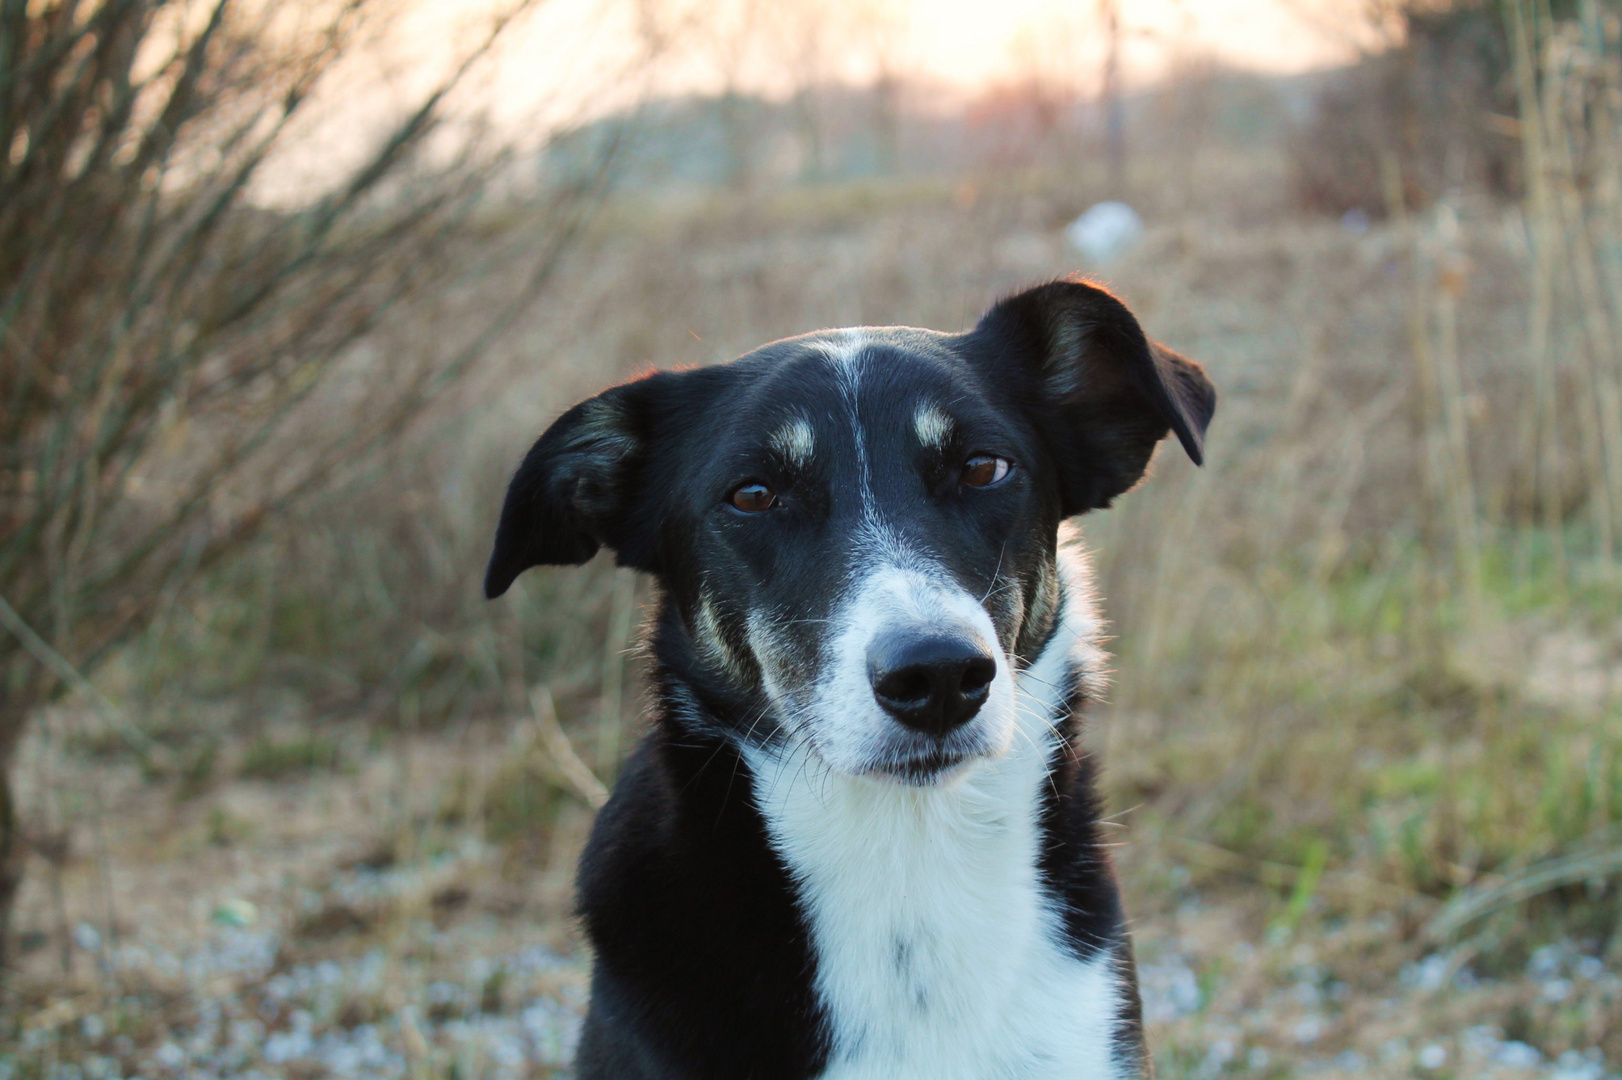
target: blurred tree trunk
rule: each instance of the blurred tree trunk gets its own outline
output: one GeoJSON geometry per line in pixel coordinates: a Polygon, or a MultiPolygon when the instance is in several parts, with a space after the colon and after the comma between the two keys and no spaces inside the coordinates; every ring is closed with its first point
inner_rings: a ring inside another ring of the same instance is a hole
{"type": "Polygon", "coordinates": [[[1102,0],[1107,46],[1103,76],[1103,95],[1106,112],[1106,137],[1110,196],[1115,199],[1128,200],[1126,129],[1124,103],[1121,88],[1121,39],[1122,35],[1118,0],[1102,0]]]}
{"type": "MultiPolygon", "coordinates": [[[[24,855],[12,788],[11,767],[15,741],[14,737],[9,745],[0,745],[0,972],[7,971],[10,962],[11,916],[22,880],[24,855]]],[[[7,732],[21,733],[23,717],[6,714],[4,705],[0,703],[0,736],[7,732]]]]}
{"type": "Polygon", "coordinates": [[[872,91],[875,115],[874,125],[877,169],[882,175],[892,175],[898,172],[900,163],[901,95],[902,87],[901,80],[886,69],[874,82],[872,91]]]}
{"type": "Polygon", "coordinates": [[[719,103],[719,116],[726,153],[725,180],[727,186],[735,191],[746,191],[751,185],[753,169],[752,155],[755,141],[751,120],[753,102],[734,88],[728,88],[721,96],[719,103]]]}
{"type": "Polygon", "coordinates": [[[42,681],[36,669],[26,666],[29,657],[0,637],[0,980],[10,963],[11,915],[22,881],[27,852],[22,831],[21,809],[14,792],[13,763],[27,721],[39,698],[38,690],[42,681]]]}
{"type": "Polygon", "coordinates": [[[801,136],[804,153],[802,180],[814,183],[822,180],[826,174],[825,147],[817,91],[814,86],[808,85],[798,92],[792,100],[792,113],[801,136]]]}

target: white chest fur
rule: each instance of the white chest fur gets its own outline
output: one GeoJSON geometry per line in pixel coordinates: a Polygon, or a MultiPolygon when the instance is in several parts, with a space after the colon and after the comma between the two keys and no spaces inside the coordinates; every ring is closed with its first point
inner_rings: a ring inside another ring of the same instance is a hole
{"type": "Polygon", "coordinates": [[[1093,648],[1093,619],[1085,600],[1073,594],[1055,640],[1018,680],[1018,731],[1011,751],[944,786],[920,789],[878,779],[835,775],[798,754],[750,756],[756,798],[775,844],[802,889],[817,963],[817,988],[829,1018],[832,1050],[824,1077],[833,1080],[1118,1080],[1125,1076],[1112,1059],[1112,1033],[1121,1011],[1121,988],[1109,957],[1079,962],[1062,942],[1058,916],[1038,884],[1039,813],[1052,741],[1049,718],[1059,705],[1070,657],[1093,648]]]}

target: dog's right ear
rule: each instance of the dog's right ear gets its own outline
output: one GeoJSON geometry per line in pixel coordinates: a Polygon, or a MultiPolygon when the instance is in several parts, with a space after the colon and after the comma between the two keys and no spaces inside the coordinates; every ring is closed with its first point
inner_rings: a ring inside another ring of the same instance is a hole
{"type": "Polygon", "coordinates": [[[484,582],[485,597],[493,599],[503,594],[520,573],[536,565],[577,565],[586,562],[605,544],[619,552],[621,564],[637,565],[636,553],[627,550],[629,516],[646,454],[649,403],[658,375],[617,386],[566,411],[534,444],[513,476],[506,494],[484,582]]]}

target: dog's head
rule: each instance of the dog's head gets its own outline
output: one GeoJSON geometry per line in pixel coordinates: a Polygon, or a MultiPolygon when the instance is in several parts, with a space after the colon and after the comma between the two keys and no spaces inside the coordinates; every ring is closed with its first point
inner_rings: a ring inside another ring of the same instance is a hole
{"type": "Polygon", "coordinates": [[[1013,674],[1050,635],[1058,607],[1057,532],[1062,519],[1108,504],[1142,477],[1157,443],[1171,431],[1197,463],[1216,397],[1200,366],[1148,340],[1124,304],[1100,288],[1067,279],[1039,286],[998,303],[968,333],[950,334],[907,328],[835,330],[774,342],[727,365],[652,375],[611,389],[568,410],[531,449],[510,484],[485,582],[487,596],[500,596],[521,571],[538,564],[579,564],[607,545],[624,564],[656,574],[671,605],[659,651],[739,742],[761,747],[803,740],[833,770],[930,784],[967,762],[1004,753],[1014,734],[1013,674]]]}

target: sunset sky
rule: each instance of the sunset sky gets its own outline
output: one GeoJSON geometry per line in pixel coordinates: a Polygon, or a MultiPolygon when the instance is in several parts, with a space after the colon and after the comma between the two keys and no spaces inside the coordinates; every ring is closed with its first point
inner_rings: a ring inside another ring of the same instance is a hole
{"type": "MultiPolygon", "coordinates": [[[[654,10],[673,40],[656,75],[639,74],[663,92],[716,91],[725,83],[724,67],[734,67],[740,88],[772,94],[786,90],[785,52],[813,52],[823,73],[858,81],[871,78],[877,54],[902,74],[968,93],[995,82],[1018,78],[1036,65],[1075,82],[1084,93],[1099,78],[1105,46],[1100,0],[663,0],[549,0],[509,42],[488,90],[499,111],[518,116],[543,99],[593,111],[648,90],[648,82],[625,83],[640,43],[638,10],[654,10]],[[732,47],[732,38],[753,39],[756,45],[732,47]]],[[[1361,0],[1120,0],[1124,76],[1129,85],[1149,83],[1180,63],[1212,60],[1263,71],[1294,72],[1345,62],[1373,39],[1358,17],[1361,0]]],[[[438,0],[423,7],[408,34],[417,48],[433,52],[462,39],[483,4],[438,0]]]]}
{"type": "MultiPolygon", "coordinates": [[[[989,86],[1036,75],[1088,95],[1100,88],[1106,45],[1100,0],[541,0],[463,90],[460,98],[520,145],[537,145],[555,131],[662,94],[713,93],[726,87],[780,97],[807,83],[829,79],[868,82],[882,63],[903,80],[932,88],[915,106],[952,108],[989,86]],[[647,63],[649,12],[661,45],[657,63],[647,63]]],[[[325,103],[260,184],[259,197],[272,201],[296,199],[338,177],[365,155],[370,139],[428,90],[488,29],[492,13],[514,0],[427,0],[400,6],[404,14],[388,32],[353,54],[325,85],[325,103]]],[[[1360,14],[1365,0],[1120,0],[1123,81],[1128,88],[1152,83],[1182,65],[1215,62],[1262,71],[1294,72],[1346,62],[1375,39],[1360,14]]]]}
{"type": "MultiPolygon", "coordinates": [[[[1329,4],[1312,0],[1120,0],[1121,20],[1139,77],[1150,74],[1171,56],[1205,53],[1238,65],[1276,71],[1296,71],[1338,62],[1348,55],[1347,43],[1332,40],[1325,30],[1332,24],[1327,17],[1352,11],[1352,3],[1329,4]]],[[[907,34],[921,67],[936,77],[972,86],[1009,76],[1016,68],[1023,41],[1051,32],[1098,30],[1100,5],[1089,0],[912,0],[905,5],[907,34]]]]}

